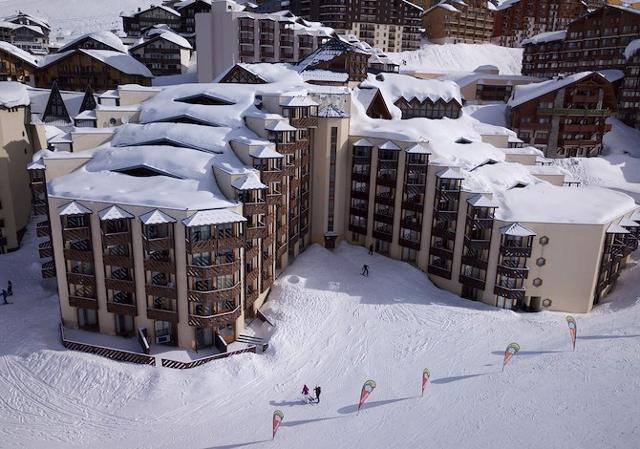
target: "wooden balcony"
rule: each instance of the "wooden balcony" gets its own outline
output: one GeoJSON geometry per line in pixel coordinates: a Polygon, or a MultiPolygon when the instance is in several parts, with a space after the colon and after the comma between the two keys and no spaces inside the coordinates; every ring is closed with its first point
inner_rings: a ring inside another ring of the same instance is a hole
{"type": "Polygon", "coordinates": [[[419,220],[410,218],[406,218],[402,220],[401,221],[401,227],[407,229],[419,232],[422,230],[422,224],[419,220]]]}
{"type": "MultiPolygon", "coordinates": [[[[245,248],[245,261],[249,261],[253,259],[258,256],[259,252],[259,250],[258,245],[254,245],[253,247],[245,248]]],[[[263,243],[264,245],[264,241],[263,239],[263,243]]]]}
{"type": "Polygon", "coordinates": [[[403,201],[402,204],[402,209],[409,210],[409,211],[422,212],[424,209],[424,203],[415,202],[411,201],[403,201]]]}
{"type": "Polygon", "coordinates": [[[419,241],[414,241],[402,238],[400,238],[399,241],[399,245],[405,247],[413,249],[417,251],[419,251],[421,247],[421,245],[419,241]]]}
{"type": "Polygon", "coordinates": [[[105,281],[105,288],[107,289],[135,293],[136,289],[135,288],[135,281],[131,280],[126,280],[109,278],[105,278],[104,283],[105,281]]]}
{"type": "Polygon", "coordinates": [[[298,128],[318,128],[318,117],[306,117],[304,118],[291,118],[290,121],[291,126],[298,128]]]}
{"type": "Polygon", "coordinates": [[[36,202],[38,203],[33,203],[33,207],[32,207],[34,215],[47,215],[48,211],[48,207],[46,202],[36,202]]]}
{"type": "Polygon", "coordinates": [[[241,283],[238,283],[230,288],[213,290],[205,291],[189,290],[188,295],[188,300],[191,302],[206,303],[214,303],[230,301],[235,301],[238,299],[241,292],[241,283]]]}
{"type": "Polygon", "coordinates": [[[351,197],[355,199],[359,199],[366,200],[368,201],[369,197],[369,191],[364,191],[352,190],[351,193],[351,197]]]}
{"type": "Polygon", "coordinates": [[[282,171],[282,175],[290,177],[295,176],[295,170],[296,166],[294,165],[284,165],[282,171]]]}
{"type": "Polygon", "coordinates": [[[187,275],[193,277],[204,279],[212,279],[218,276],[233,274],[240,270],[240,261],[238,260],[229,263],[205,266],[191,265],[187,265],[187,275]]]}
{"type": "Polygon", "coordinates": [[[427,268],[428,273],[447,279],[451,279],[451,275],[452,275],[451,271],[449,271],[443,268],[436,266],[432,265],[428,265],[428,270],[427,268]]]}
{"type": "Polygon", "coordinates": [[[46,237],[50,236],[50,225],[48,220],[45,220],[38,223],[37,223],[36,227],[36,231],[37,237],[46,237]]]}
{"type": "Polygon", "coordinates": [[[525,297],[525,289],[521,288],[509,288],[497,285],[494,288],[494,293],[499,296],[509,299],[513,299],[523,301],[525,297]]]}
{"type": "Polygon", "coordinates": [[[250,240],[257,239],[261,239],[266,237],[268,233],[268,228],[265,226],[258,226],[260,227],[247,228],[246,231],[246,238],[250,240]]]}
{"type": "Polygon", "coordinates": [[[163,286],[150,284],[146,284],[145,289],[147,295],[157,297],[163,297],[173,299],[177,299],[178,298],[176,287],[172,286],[163,286]]]}
{"type": "Polygon", "coordinates": [[[503,256],[510,257],[524,257],[526,258],[531,257],[531,253],[532,251],[531,247],[525,247],[509,246],[501,245],[500,251],[503,256]]]}
{"type": "Polygon", "coordinates": [[[379,204],[390,206],[393,206],[395,201],[394,198],[395,197],[383,195],[376,195],[375,198],[375,202],[379,204]]]}
{"type": "Polygon", "coordinates": [[[491,244],[491,240],[487,240],[473,239],[466,235],[464,237],[464,244],[469,247],[471,248],[483,250],[481,249],[489,249],[491,244]]]}
{"type": "Polygon", "coordinates": [[[268,206],[266,202],[261,202],[259,203],[244,203],[244,216],[248,216],[260,214],[268,214],[268,206]]]}
{"type": "Polygon", "coordinates": [[[175,273],[176,269],[174,263],[170,261],[166,261],[150,259],[146,259],[144,262],[144,269],[148,271],[158,272],[165,273],[175,273]]]}
{"type": "Polygon", "coordinates": [[[396,177],[388,176],[379,176],[375,179],[378,185],[390,187],[395,188],[396,186],[397,181],[396,177]]]}
{"type": "Polygon", "coordinates": [[[387,224],[392,225],[394,220],[393,214],[374,213],[374,220],[378,222],[387,224]]]}
{"type": "Polygon", "coordinates": [[[97,299],[87,298],[77,296],[73,296],[69,295],[69,304],[71,307],[75,307],[87,309],[98,310],[98,303],[97,299]]]}
{"type": "Polygon", "coordinates": [[[392,235],[392,231],[389,232],[380,230],[376,230],[374,229],[372,233],[373,238],[389,242],[392,242],[393,238],[392,235]]]}
{"type": "Polygon", "coordinates": [[[189,314],[188,324],[193,327],[218,327],[230,323],[232,323],[241,316],[241,309],[238,305],[234,310],[206,316],[200,315],[189,314]]]}
{"type": "Polygon", "coordinates": [[[447,221],[449,222],[457,220],[458,212],[457,210],[443,210],[435,209],[434,212],[434,217],[436,220],[443,221],[447,221]]]}
{"type": "Polygon", "coordinates": [[[258,268],[256,267],[252,267],[254,268],[250,271],[245,271],[245,283],[250,283],[258,279],[260,273],[258,268]]]}
{"type": "Polygon", "coordinates": [[[467,285],[484,291],[486,282],[483,280],[468,276],[461,274],[460,274],[459,278],[459,282],[465,285],[467,285]]]}
{"type": "Polygon", "coordinates": [[[51,243],[52,242],[48,240],[39,244],[38,250],[39,252],[39,257],[42,258],[46,258],[53,257],[53,249],[51,243]]]}
{"type": "Polygon", "coordinates": [[[147,308],[147,317],[152,320],[172,322],[173,323],[178,323],[178,314],[176,311],[172,311],[152,308],[147,308]]]}
{"type": "Polygon", "coordinates": [[[43,193],[45,190],[43,181],[35,181],[31,182],[31,189],[34,194],[36,194],[43,193]]]}
{"type": "Polygon", "coordinates": [[[67,241],[70,240],[83,240],[90,239],[90,229],[87,227],[80,227],[78,228],[65,228],[62,232],[63,236],[63,240],[67,241]]]}
{"type": "Polygon", "coordinates": [[[467,265],[469,266],[478,268],[486,271],[488,267],[488,262],[479,258],[470,256],[464,256],[463,254],[461,262],[463,265],[467,265]]]}
{"type": "Polygon", "coordinates": [[[512,267],[504,265],[499,264],[497,267],[497,273],[503,276],[516,279],[527,279],[529,274],[529,267],[512,267]]]}
{"type": "Polygon", "coordinates": [[[134,260],[132,256],[121,256],[115,255],[103,254],[103,261],[104,265],[113,266],[132,268],[134,265],[134,260]]]}
{"type": "Polygon", "coordinates": [[[273,182],[278,182],[282,181],[282,178],[283,174],[281,170],[276,170],[278,171],[261,171],[261,181],[266,184],[273,182]]]}
{"type": "Polygon", "coordinates": [[[94,275],[75,273],[71,272],[67,272],[67,275],[66,275],[68,283],[78,285],[95,286],[96,282],[94,275]]]}
{"type": "Polygon", "coordinates": [[[174,248],[174,243],[173,238],[169,237],[155,238],[152,239],[144,237],[143,240],[143,244],[145,248],[148,252],[151,251],[158,251],[169,250],[174,248]]]}
{"type": "Polygon", "coordinates": [[[441,257],[449,259],[453,259],[453,250],[450,250],[446,248],[440,247],[436,247],[432,246],[431,248],[430,246],[430,254],[432,255],[441,257]]]}
{"type": "Polygon", "coordinates": [[[277,249],[277,253],[278,257],[280,257],[287,253],[288,248],[287,245],[286,240],[285,243],[277,249]]]}
{"type": "Polygon", "coordinates": [[[244,243],[242,237],[226,237],[222,238],[216,238],[209,240],[192,241],[188,239],[186,241],[186,251],[190,253],[211,252],[216,252],[216,250],[225,249],[233,249],[242,247],[244,243]]]}
{"type": "Polygon", "coordinates": [[[135,316],[137,315],[137,308],[135,304],[123,304],[112,302],[107,302],[107,308],[108,312],[120,315],[135,316]]]}
{"type": "Polygon", "coordinates": [[[261,284],[262,292],[266,291],[266,289],[270,288],[273,284],[273,277],[269,275],[270,276],[264,276],[264,272],[263,275],[261,284]]]}
{"type": "Polygon", "coordinates": [[[351,207],[350,210],[350,214],[356,216],[365,217],[365,219],[368,215],[368,209],[364,208],[359,208],[351,207]]]}
{"type": "Polygon", "coordinates": [[[352,180],[365,183],[369,183],[370,181],[370,174],[366,173],[352,173],[352,180]]]}
{"type": "Polygon", "coordinates": [[[41,271],[41,275],[43,279],[53,278],[56,277],[55,265],[53,260],[45,262],[42,265],[41,271]]]}
{"type": "Polygon", "coordinates": [[[358,226],[353,224],[349,224],[349,231],[363,235],[367,235],[367,229],[366,227],[358,226]]]}
{"type": "Polygon", "coordinates": [[[105,246],[120,245],[126,245],[130,243],[130,236],[129,232],[123,232],[120,233],[103,234],[102,239],[103,237],[103,243],[105,246]]]}
{"type": "Polygon", "coordinates": [[[434,226],[436,227],[432,227],[432,231],[431,232],[432,236],[440,237],[449,240],[455,240],[456,238],[456,233],[453,231],[451,231],[446,228],[438,226],[434,226]]]}
{"type": "Polygon", "coordinates": [[[253,291],[248,291],[245,295],[245,308],[252,306],[259,297],[259,291],[255,290],[253,291]]]}
{"type": "Polygon", "coordinates": [[[77,261],[89,262],[93,263],[93,251],[89,250],[89,251],[78,250],[72,249],[64,249],[64,255],[66,260],[77,261]]]}
{"type": "Polygon", "coordinates": [[[284,203],[284,199],[282,194],[280,193],[278,194],[268,194],[266,200],[268,205],[271,206],[277,205],[281,205],[284,203]]]}

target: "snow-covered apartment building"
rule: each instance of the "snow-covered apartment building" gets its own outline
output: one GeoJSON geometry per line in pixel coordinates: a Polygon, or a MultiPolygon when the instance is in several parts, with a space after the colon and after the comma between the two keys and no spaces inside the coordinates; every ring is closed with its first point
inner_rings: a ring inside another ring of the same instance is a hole
{"type": "Polygon", "coordinates": [[[426,35],[430,42],[441,44],[448,43],[482,43],[490,41],[494,30],[494,18],[495,6],[487,0],[467,0],[463,1],[453,0],[442,0],[425,10],[422,16],[422,22],[426,35]]]}
{"type": "Polygon", "coordinates": [[[34,182],[43,186],[47,213],[38,227],[53,255],[64,325],[127,336],[145,327],[152,342],[197,349],[234,340],[265,301],[275,277],[311,243],[333,248],[342,241],[372,247],[379,253],[405,261],[426,272],[436,285],[469,299],[500,307],[529,310],[589,311],[613,286],[630,253],[638,247],[640,213],[633,199],[622,193],[597,187],[572,187],[561,168],[537,164],[543,154],[536,148],[517,146],[513,131],[479,122],[459,110],[460,90],[450,81],[420,80],[397,74],[370,75],[357,87],[344,76],[342,85],[318,83],[314,65],[240,64],[219,76],[220,82],[157,88],[126,85],[109,94],[119,106],[110,107],[121,125],[109,128],[74,128],[68,134],[74,152],[43,151],[30,167],[34,182]],[[409,119],[402,119],[407,107],[414,107],[409,119]]]}
{"type": "Polygon", "coordinates": [[[48,53],[49,36],[51,28],[48,22],[44,19],[36,17],[20,12],[17,14],[0,19],[0,41],[9,43],[25,51],[35,54],[44,54],[48,53]]]}

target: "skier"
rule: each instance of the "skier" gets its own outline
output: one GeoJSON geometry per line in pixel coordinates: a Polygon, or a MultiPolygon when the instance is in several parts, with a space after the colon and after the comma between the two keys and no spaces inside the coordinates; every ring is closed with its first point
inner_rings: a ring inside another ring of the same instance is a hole
{"type": "Polygon", "coordinates": [[[1,295],[5,305],[10,303],[7,301],[7,291],[4,289],[3,288],[0,294],[1,295]]]}
{"type": "Polygon", "coordinates": [[[374,246],[372,243],[369,247],[369,255],[373,255],[374,253],[374,246]]]}
{"type": "Polygon", "coordinates": [[[307,385],[305,384],[304,384],[302,389],[302,393],[304,398],[304,402],[307,403],[309,402],[309,389],[307,385]]]}
{"type": "Polygon", "coordinates": [[[321,388],[320,386],[316,386],[314,389],[315,395],[316,395],[316,399],[315,399],[318,404],[320,401],[321,388]]]}
{"type": "Polygon", "coordinates": [[[7,296],[12,296],[13,294],[12,287],[12,283],[9,279],[7,289],[7,296]]]}
{"type": "Polygon", "coordinates": [[[364,264],[362,270],[361,275],[368,277],[369,273],[369,268],[367,264],[364,264]]]}

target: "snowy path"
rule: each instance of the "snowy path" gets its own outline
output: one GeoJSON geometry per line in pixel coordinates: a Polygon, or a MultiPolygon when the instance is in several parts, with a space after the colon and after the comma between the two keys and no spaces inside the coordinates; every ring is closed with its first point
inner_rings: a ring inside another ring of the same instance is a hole
{"type": "Polygon", "coordinates": [[[316,246],[309,249],[278,279],[265,312],[276,325],[267,354],[234,357],[185,372],[117,363],[86,354],[65,351],[57,341],[57,304],[50,285],[39,282],[33,234],[30,230],[25,248],[15,254],[0,256],[0,286],[10,277],[16,288],[13,305],[0,308],[0,448],[114,447],[151,448],[234,448],[239,447],[336,448],[439,447],[443,448],[634,447],[640,435],[637,416],[640,409],[639,351],[640,335],[640,304],[637,297],[640,268],[632,268],[623,275],[613,301],[588,316],[577,316],[579,337],[577,351],[572,354],[563,313],[516,314],[465,301],[433,287],[424,274],[407,265],[344,244],[332,253],[316,246]],[[303,384],[323,386],[321,404],[301,405],[299,390],[303,384]],[[359,416],[355,405],[362,383],[370,377],[379,384],[359,416]],[[523,350],[501,374],[502,351],[512,341],[519,341],[523,350]],[[270,441],[270,415],[277,407],[286,414],[275,444],[270,441]],[[431,369],[432,381],[424,398],[420,398],[420,377],[424,367],[431,369]],[[370,266],[371,277],[363,278],[359,273],[363,262],[370,266]]]}

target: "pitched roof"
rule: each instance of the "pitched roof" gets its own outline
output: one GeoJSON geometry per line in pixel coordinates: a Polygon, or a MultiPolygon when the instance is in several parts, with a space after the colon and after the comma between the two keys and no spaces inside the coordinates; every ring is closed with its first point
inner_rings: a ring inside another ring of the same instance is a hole
{"type": "Polygon", "coordinates": [[[63,205],[58,208],[58,213],[60,216],[77,215],[91,214],[92,211],[76,201],[73,201],[64,205],[63,205]]]}
{"type": "Polygon", "coordinates": [[[148,225],[170,223],[175,223],[176,221],[174,218],[157,209],[155,209],[139,217],[143,224],[148,225]]]}
{"type": "Polygon", "coordinates": [[[130,219],[135,217],[132,214],[117,206],[113,204],[113,206],[100,210],[98,214],[101,221],[105,221],[121,219],[130,219]]]}
{"type": "Polygon", "coordinates": [[[247,221],[247,219],[241,215],[228,209],[214,209],[210,210],[197,211],[195,214],[183,220],[183,224],[187,227],[203,226],[233,223],[239,223],[247,221]]]}
{"type": "Polygon", "coordinates": [[[500,230],[501,234],[506,235],[522,237],[526,237],[538,235],[535,232],[529,229],[518,223],[513,223],[506,226],[501,227],[500,230]]]}

